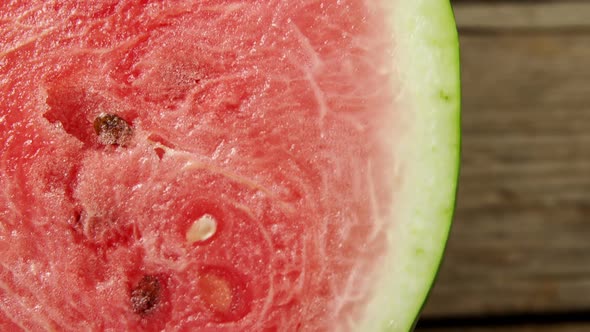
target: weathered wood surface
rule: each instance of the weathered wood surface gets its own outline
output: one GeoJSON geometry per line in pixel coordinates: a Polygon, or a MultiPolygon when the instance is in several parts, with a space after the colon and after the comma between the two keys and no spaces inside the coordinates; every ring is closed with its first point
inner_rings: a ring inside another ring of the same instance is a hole
{"type": "MultiPolygon", "coordinates": [[[[484,317],[491,314],[538,313],[555,314],[588,310],[587,325],[565,325],[563,330],[553,326],[543,329],[538,326],[495,329],[499,331],[590,331],[590,1],[540,1],[462,0],[454,3],[460,34],[462,53],[463,105],[463,153],[458,208],[445,259],[437,283],[424,311],[424,319],[452,317],[484,317]]],[[[450,328],[437,331],[492,331],[484,329],[450,328]]]]}
{"type": "Polygon", "coordinates": [[[462,27],[491,28],[502,30],[537,29],[550,29],[588,28],[590,24],[590,2],[586,0],[559,0],[555,1],[541,0],[515,0],[511,1],[505,0],[463,0],[454,2],[457,24],[462,27]]]}

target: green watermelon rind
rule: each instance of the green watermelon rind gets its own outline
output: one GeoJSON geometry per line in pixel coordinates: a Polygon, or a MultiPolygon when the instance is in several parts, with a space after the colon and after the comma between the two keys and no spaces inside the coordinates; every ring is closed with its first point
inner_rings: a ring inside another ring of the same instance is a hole
{"type": "Polygon", "coordinates": [[[398,75],[402,89],[400,99],[410,113],[407,117],[408,128],[401,138],[392,138],[391,144],[397,158],[402,163],[391,168],[393,176],[400,172],[401,183],[392,203],[394,210],[390,226],[387,230],[389,250],[377,273],[375,292],[355,330],[362,331],[386,331],[405,332],[413,329],[437,274],[447,241],[455,208],[460,159],[460,74],[458,34],[452,9],[449,0],[396,0],[385,6],[390,10],[391,30],[395,50],[392,54],[394,70],[398,75]]]}

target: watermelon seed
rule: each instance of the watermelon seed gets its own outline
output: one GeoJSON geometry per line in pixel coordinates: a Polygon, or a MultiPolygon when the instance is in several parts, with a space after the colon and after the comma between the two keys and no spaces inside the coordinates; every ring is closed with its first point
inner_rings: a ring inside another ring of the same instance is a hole
{"type": "Polygon", "coordinates": [[[215,218],[209,214],[205,214],[199,218],[200,219],[195,220],[188,230],[186,234],[186,239],[189,244],[192,244],[196,242],[200,242],[205,241],[209,239],[216,233],[217,227],[217,222],[215,218]]]}
{"type": "Polygon", "coordinates": [[[154,276],[146,275],[139,282],[135,288],[131,291],[131,303],[133,311],[137,314],[144,315],[150,313],[160,301],[161,289],[161,285],[158,279],[154,276]]]}
{"type": "Polygon", "coordinates": [[[122,118],[114,114],[104,113],[95,118],[93,125],[95,131],[98,136],[98,141],[104,145],[125,145],[131,137],[132,131],[130,125],[122,118]]]}

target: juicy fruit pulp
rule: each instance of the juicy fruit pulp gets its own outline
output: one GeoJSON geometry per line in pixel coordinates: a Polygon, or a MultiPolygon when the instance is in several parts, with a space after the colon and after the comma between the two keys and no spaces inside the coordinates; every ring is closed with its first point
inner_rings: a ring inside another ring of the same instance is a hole
{"type": "Polygon", "coordinates": [[[390,43],[381,35],[385,21],[377,8],[360,1],[127,1],[72,1],[3,3],[0,7],[0,34],[5,41],[0,47],[0,140],[1,144],[0,193],[0,326],[4,330],[71,330],[104,329],[270,331],[351,329],[371,295],[371,273],[387,248],[384,230],[390,224],[392,189],[384,179],[393,155],[379,137],[398,135],[393,130],[394,88],[384,55],[390,43]]]}
{"type": "Polygon", "coordinates": [[[102,1],[0,2],[0,292],[0,330],[130,330],[277,331],[312,330],[408,331],[431,284],[442,251],[452,212],[458,157],[458,68],[457,39],[449,4],[446,0],[214,1],[102,1]]]}

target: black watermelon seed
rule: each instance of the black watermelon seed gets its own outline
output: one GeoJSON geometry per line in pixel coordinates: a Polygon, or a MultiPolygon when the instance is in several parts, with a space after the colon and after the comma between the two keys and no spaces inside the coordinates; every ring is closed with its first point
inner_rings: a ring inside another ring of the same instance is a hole
{"type": "Polygon", "coordinates": [[[160,300],[161,292],[161,284],[156,276],[145,275],[133,289],[131,293],[131,303],[133,311],[137,314],[144,315],[150,313],[156,307],[160,300]]]}
{"type": "Polygon", "coordinates": [[[95,118],[93,125],[95,131],[98,136],[98,140],[101,144],[108,145],[125,145],[131,136],[132,132],[131,127],[124,119],[114,114],[101,114],[95,118]]]}

